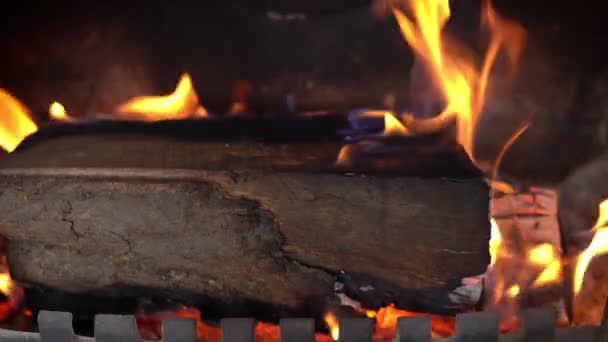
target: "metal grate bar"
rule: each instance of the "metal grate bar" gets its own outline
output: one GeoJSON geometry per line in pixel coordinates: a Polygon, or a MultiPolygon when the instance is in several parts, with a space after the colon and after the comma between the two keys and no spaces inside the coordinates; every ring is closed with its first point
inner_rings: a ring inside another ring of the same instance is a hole
{"type": "MultiPolygon", "coordinates": [[[[519,332],[506,335],[499,335],[497,317],[491,313],[475,313],[459,315],[456,322],[456,331],[454,337],[447,340],[453,342],[463,341],[470,342],[485,341],[516,342],[520,341],[597,342],[606,342],[606,319],[601,327],[554,328],[555,314],[552,310],[533,309],[525,312],[523,316],[523,326],[519,332]]],[[[42,311],[38,317],[40,333],[17,332],[0,329],[0,342],[137,342],[142,341],[137,331],[134,316],[106,315],[97,315],[95,319],[95,338],[78,337],[74,332],[72,326],[72,317],[71,313],[42,311]]],[[[395,342],[427,342],[431,340],[430,319],[426,317],[399,318],[395,342]]],[[[171,318],[162,321],[163,342],[197,342],[196,322],[190,319],[171,318]]],[[[254,319],[243,318],[230,318],[221,320],[222,342],[254,342],[254,319]]],[[[314,342],[314,321],[310,319],[283,319],[280,321],[281,331],[280,342],[314,342]]],[[[340,342],[371,342],[374,324],[372,319],[345,319],[340,322],[340,342]]]]}

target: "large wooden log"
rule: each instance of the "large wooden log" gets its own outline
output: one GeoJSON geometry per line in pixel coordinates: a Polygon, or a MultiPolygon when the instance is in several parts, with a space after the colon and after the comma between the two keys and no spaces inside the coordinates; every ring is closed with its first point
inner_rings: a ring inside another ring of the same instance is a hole
{"type": "Polygon", "coordinates": [[[0,168],[0,233],[9,239],[8,255],[12,274],[18,280],[75,292],[104,290],[119,286],[153,288],[195,293],[222,300],[244,299],[291,307],[301,307],[308,297],[330,293],[335,273],[341,270],[354,271],[407,288],[442,286],[447,280],[483,273],[488,263],[488,189],[480,178],[432,178],[381,176],[319,172],[319,155],[327,155],[328,145],[321,143],[278,145],[234,141],[227,145],[223,142],[173,140],[165,137],[98,134],[65,136],[46,140],[10,155],[0,168]]]}

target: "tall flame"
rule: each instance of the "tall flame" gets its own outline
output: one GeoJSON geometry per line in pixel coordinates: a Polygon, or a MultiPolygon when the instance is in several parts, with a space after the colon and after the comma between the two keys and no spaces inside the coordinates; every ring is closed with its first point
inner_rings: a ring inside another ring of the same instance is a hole
{"type": "Polygon", "coordinates": [[[130,118],[134,118],[147,121],[154,121],[176,119],[184,119],[194,117],[207,117],[207,111],[203,107],[199,105],[199,99],[194,88],[191,77],[186,73],[181,76],[175,89],[171,94],[163,96],[144,96],[134,98],[119,106],[117,110],[123,117],[130,118]]]}
{"type": "Polygon", "coordinates": [[[0,88],[0,146],[9,152],[14,151],[22,140],[29,135],[37,131],[38,128],[31,118],[28,109],[14,97],[5,90],[0,88]]]}
{"type": "Polygon", "coordinates": [[[324,315],[324,320],[328,327],[330,331],[331,336],[334,341],[338,341],[339,339],[339,322],[337,318],[333,313],[329,312],[324,315]]]}
{"type": "Polygon", "coordinates": [[[425,132],[439,130],[455,120],[457,127],[457,140],[473,160],[474,133],[484,101],[489,75],[498,53],[503,46],[507,51],[507,56],[515,63],[522,49],[526,33],[520,25],[502,18],[496,13],[488,1],[485,6],[483,23],[490,27],[492,37],[480,71],[473,58],[464,56],[449,48],[457,45],[442,34],[443,30],[451,15],[449,0],[405,0],[406,5],[413,14],[413,19],[408,18],[400,9],[394,8],[393,12],[405,39],[415,52],[425,63],[431,75],[435,85],[441,92],[446,103],[444,110],[433,118],[424,120],[414,120],[411,115],[406,116],[405,120],[414,132],[425,132]]]}
{"type": "Polygon", "coordinates": [[[608,199],[604,199],[599,206],[599,214],[597,222],[594,228],[595,234],[590,244],[577,258],[574,272],[573,289],[575,295],[579,293],[582,287],[586,270],[594,257],[608,253],[608,199]]]}

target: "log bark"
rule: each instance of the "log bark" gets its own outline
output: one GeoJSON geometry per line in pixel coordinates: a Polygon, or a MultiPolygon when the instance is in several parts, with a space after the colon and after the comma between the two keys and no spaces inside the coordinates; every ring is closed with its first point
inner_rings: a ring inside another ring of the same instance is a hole
{"type": "MultiPolygon", "coordinates": [[[[286,158],[278,158],[281,148],[243,142],[238,143],[182,142],[152,137],[96,136],[69,136],[49,140],[9,156],[0,171],[0,233],[9,239],[8,256],[13,277],[20,281],[39,284],[72,292],[96,291],[118,287],[144,287],[188,292],[228,301],[239,299],[257,301],[291,308],[300,307],[311,297],[331,292],[334,276],[341,270],[354,271],[407,288],[442,286],[447,280],[483,273],[488,263],[488,189],[480,178],[447,179],[443,178],[385,177],[369,175],[344,175],[313,170],[315,150],[322,144],[313,144],[286,158]],[[288,170],[281,169],[282,161],[291,160],[288,170]]],[[[294,145],[283,149],[294,152],[294,145]]]]}

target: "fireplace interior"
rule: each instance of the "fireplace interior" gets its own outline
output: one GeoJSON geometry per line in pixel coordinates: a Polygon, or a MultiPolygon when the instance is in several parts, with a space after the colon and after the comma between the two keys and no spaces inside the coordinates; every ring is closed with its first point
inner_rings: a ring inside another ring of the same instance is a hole
{"type": "Polygon", "coordinates": [[[106,315],[134,315],[142,338],[163,339],[162,321],[177,317],[194,319],[200,341],[227,340],[230,323],[253,333],[257,341],[278,341],[282,319],[308,317],[303,324],[318,341],[344,339],[361,328],[351,320],[365,318],[374,340],[391,340],[420,323],[433,338],[462,337],[465,324],[490,325],[488,337],[496,333],[533,335],[536,319],[558,328],[558,336],[605,336],[601,326],[608,289],[608,214],[607,94],[608,76],[602,48],[606,29],[597,8],[545,1],[382,0],[194,1],[175,3],[154,0],[145,3],[69,2],[5,8],[0,33],[4,49],[0,57],[0,249],[1,331],[48,332],[48,323],[66,324],[71,314],[77,335],[98,335],[97,321],[116,319],[106,315]],[[401,317],[427,317],[413,323],[397,323],[401,317]]]}

